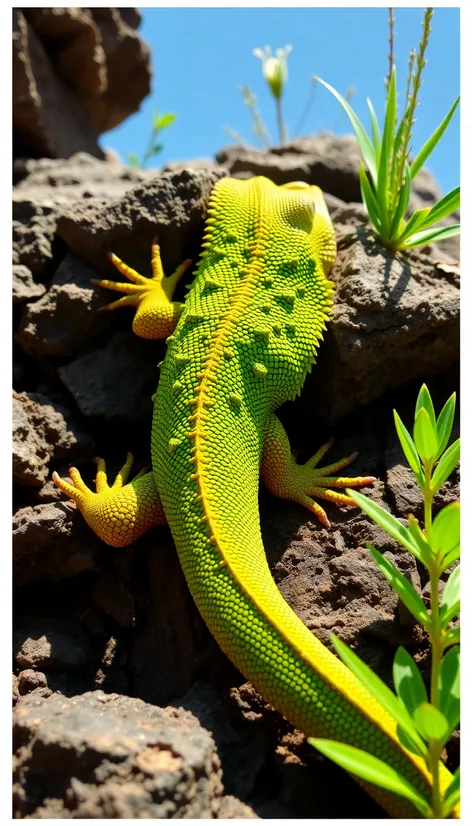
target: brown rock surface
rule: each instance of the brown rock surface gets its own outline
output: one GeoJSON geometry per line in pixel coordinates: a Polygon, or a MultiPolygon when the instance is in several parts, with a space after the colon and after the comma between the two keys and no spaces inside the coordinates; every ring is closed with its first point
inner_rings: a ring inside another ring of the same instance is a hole
{"type": "Polygon", "coordinates": [[[22,153],[67,158],[81,150],[100,158],[104,155],[97,142],[99,134],[112,128],[138,109],[141,101],[150,91],[149,49],[134,31],[139,17],[134,9],[125,10],[122,16],[119,9],[39,8],[14,9],[13,46],[14,57],[13,116],[16,154],[22,153]]]}
{"type": "Polygon", "coordinates": [[[78,455],[93,456],[93,442],[89,435],[80,430],[72,420],[72,414],[68,409],[51,400],[42,394],[17,393],[13,390],[13,467],[14,481],[19,484],[40,487],[47,479],[49,464],[52,459],[71,458],[78,455]]]}
{"type": "Polygon", "coordinates": [[[14,714],[15,770],[14,803],[15,817],[134,818],[211,818],[217,815],[222,799],[221,771],[213,740],[190,712],[176,709],[160,709],[133,698],[95,691],[68,699],[56,694],[46,700],[30,696],[18,702],[14,714]]]}
{"type": "MultiPolygon", "coordinates": [[[[321,759],[296,731],[247,686],[216,645],[192,602],[167,528],[158,528],[129,548],[110,550],[89,530],[74,505],[59,501],[51,487],[50,472],[55,468],[65,477],[71,455],[93,489],[92,451],[81,440],[77,453],[67,434],[83,429],[109,463],[110,480],[123,462],[126,449],[134,450],[136,471],[149,462],[150,400],[158,380],[157,363],[164,355],[165,343],[139,341],[130,333],[131,310],[95,317],[93,310],[112,295],[89,287],[89,275],[120,278],[105,258],[109,247],[144,274],[150,274],[150,242],[159,234],[166,273],[187,256],[197,261],[209,191],[224,169],[174,169],[161,176],[137,173],[81,155],[67,161],[28,161],[17,169],[21,180],[15,191],[17,266],[27,267],[48,291],[38,300],[17,308],[18,330],[15,375],[31,405],[39,394],[63,410],[60,425],[41,436],[43,416],[32,418],[19,400],[30,438],[38,439],[26,458],[34,487],[21,480],[16,489],[14,564],[16,628],[24,634],[16,649],[14,700],[19,699],[19,674],[30,692],[19,704],[31,703],[17,766],[17,812],[36,817],[134,817],[137,810],[149,816],[186,816],[187,793],[176,803],[175,787],[164,780],[156,803],[154,779],[139,769],[129,740],[120,757],[112,737],[135,736],[137,699],[111,699],[112,711],[102,730],[102,703],[76,696],[94,688],[133,695],[153,704],[182,706],[199,720],[204,744],[210,731],[223,772],[223,786],[215,796],[200,791],[192,800],[206,812],[208,800],[218,800],[211,817],[381,817],[380,809],[339,768],[321,759]],[[72,718],[84,736],[84,760],[71,740],[72,718]],[[24,673],[44,674],[48,685],[37,684],[24,673]],[[57,738],[46,749],[53,718],[57,738]],[[39,692],[54,692],[48,700],[34,700],[39,692]],[[96,747],[95,731],[110,739],[96,747]],[[45,729],[33,730],[32,712],[45,729]],[[56,704],[50,718],[44,704],[52,701],[56,704]]],[[[328,194],[340,250],[334,274],[338,290],[334,318],[313,373],[298,400],[280,411],[299,462],[307,458],[334,432],[335,444],[327,458],[332,461],[357,449],[361,454],[348,473],[377,475],[368,494],[403,519],[420,505],[415,487],[398,447],[391,418],[395,406],[410,429],[417,391],[430,365],[429,384],[437,409],[457,386],[458,268],[450,263],[436,264],[433,255],[413,253],[394,263],[372,241],[361,206],[328,194]]],[[[262,533],[269,561],[280,590],[299,616],[328,645],[331,631],[339,635],[388,681],[396,645],[405,644],[427,674],[427,643],[420,629],[401,608],[364,547],[370,540],[402,569],[427,599],[424,577],[409,555],[358,512],[326,507],[333,526],[328,532],[297,504],[275,500],[264,489],[260,496],[262,533]]],[[[441,505],[458,497],[457,472],[437,497],[441,505]]],[[[219,783],[220,764],[216,761],[207,772],[219,783]]]]}

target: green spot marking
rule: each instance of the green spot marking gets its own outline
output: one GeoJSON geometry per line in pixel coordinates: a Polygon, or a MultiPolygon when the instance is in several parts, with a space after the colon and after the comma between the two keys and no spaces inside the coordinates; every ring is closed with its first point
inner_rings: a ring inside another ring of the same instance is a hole
{"type": "Polygon", "coordinates": [[[220,288],[220,284],[215,280],[209,277],[206,277],[204,283],[204,290],[218,289],[220,288]]]}
{"type": "Polygon", "coordinates": [[[295,293],[292,291],[285,291],[287,292],[278,293],[277,298],[279,298],[289,305],[293,306],[295,302],[295,293]]]}
{"type": "Polygon", "coordinates": [[[270,339],[271,332],[269,328],[261,328],[263,329],[258,329],[254,330],[254,334],[257,339],[262,340],[268,343],[270,339]]]}
{"type": "Polygon", "coordinates": [[[264,365],[260,363],[255,363],[252,365],[252,369],[254,376],[258,379],[262,379],[266,377],[268,371],[265,365],[264,365]]]}
{"type": "Polygon", "coordinates": [[[175,361],[178,365],[182,365],[187,363],[190,361],[190,357],[185,355],[180,354],[176,354],[175,357],[175,361]]]}

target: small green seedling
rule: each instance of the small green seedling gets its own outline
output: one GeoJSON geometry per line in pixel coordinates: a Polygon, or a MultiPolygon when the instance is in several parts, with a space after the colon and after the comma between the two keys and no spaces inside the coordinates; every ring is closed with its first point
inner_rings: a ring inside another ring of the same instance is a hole
{"type": "Polygon", "coordinates": [[[161,132],[172,124],[176,120],[176,115],[172,113],[160,114],[154,109],[152,120],[152,128],[150,137],[146,148],[140,161],[135,154],[128,154],[129,163],[133,166],[141,169],[145,169],[147,164],[150,159],[161,152],[164,146],[160,143],[156,142],[161,132]]]}
{"type": "Polygon", "coordinates": [[[456,187],[433,206],[415,210],[408,220],[406,215],[410,200],[411,184],[443,136],[459,104],[459,96],[454,102],[446,116],[412,161],[410,161],[412,131],[423,69],[426,65],[425,54],[430,34],[433,9],[425,9],[422,34],[417,56],[414,51],[410,54],[409,72],[406,97],[403,114],[400,119],[397,99],[396,72],[393,60],[393,17],[390,16],[390,48],[386,111],[382,132],[372,102],[367,98],[370,115],[372,138],[368,134],[360,120],[345,98],[321,78],[315,78],[337,98],[350,119],[362,158],[359,171],[363,203],[373,227],[383,244],[394,251],[418,247],[458,235],[460,231],[460,224],[454,224],[444,227],[434,226],[460,208],[460,187],[456,187]]]}
{"type": "Polygon", "coordinates": [[[422,491],[424,506],[424,527],[411,515],[406,526],[380,506],[357,491],[349,490],[349,495],[371,519],[412,554],[428,570],[431,594],[429,608],[404,574],[368,542],[368,547],[377,566],[413,616],[428,634],[431,647],[431,676],[429,697],[420,672],[412,656],[402,646],[396,651],[393,666],[394,692],[352,651],[332,634],[331,641],[340,658],[396,721],[398,737],[403,746],[425,760],[432,777],[432,800],[427,800],[403,777],[388,764],[359,749],[335,741],[313,738],[308,741],[325,755],[354,775],[408,799],[424,817],[446,818],[460,800],[460,769],[456,771],[448,788],[441,788],[440,776],[441,752],[459,723],[460,706],[459,653],[460,631],[458,625],[451,625],[459,611],[459,564],[451,571],[440,598],[439,582],[444,573],[458,560],[460,553],[460,507],[458,502],[449,503],[432,519],[432,499],[455,468],[459,457],[460,439],[448,446],[455,412],[455,393],[449,398],[437,418],[428,389],[423,384],[417,399],[412,436],[394,410],[395,427],[406,458],[422,491]]]}

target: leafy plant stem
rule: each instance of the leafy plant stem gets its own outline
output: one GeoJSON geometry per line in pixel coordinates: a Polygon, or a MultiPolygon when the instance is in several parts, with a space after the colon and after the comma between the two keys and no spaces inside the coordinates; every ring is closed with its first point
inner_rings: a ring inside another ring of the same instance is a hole
{"type": "Polygon", "coordinates": [[[441,746],[436,743],[430,745],[430,757],[432,781],[432,818],[443,818],[443,812],[442,797],[440,789],[440,760],[441,746]]]}
{"type": "Polygon", "coordinates": [[[389,86],[395,60],[393,51],[394,47],[394,43],[395,33],[394,28],[395,18],[393,12],[393,7],[389,7],[389,58],[388,56],[389,64],[389,68],[388,75],[386,80],[386,84],[387,92],[389,86]]]}
{"type": "Polygon", "coordinates": [[[416,68],[412,77],[411,92],[406,113],[405,122],[403,129],[401,142],[396,164],[396,170],[395,181],[397,189],[396,188],[396,195],[400,186],[401,186],[404,167],[410,153],[410,142],[412,129],[414,121],[414,116],[418,103],[418,95],[421,84],[422,71],[426,65],[425,53],[428,43],[431,30],[431,20],[433,13],[433,8],[426,8],[423,19],[423,31],[416,60],[416,68]]]}
{"type": "Polygon", "coordinates": [[[278,128],[279,137],[279,141],[281,145],[285,143],[287,138],[285,124],[283,118],[281,96],[276,99],[276,109],[278,128]]]}
{"type": "Polygon", "coordinates": [[[430,541],[431,537],[432,519],[432,505],[433,495],[431,489],[432,463],[425,463],[424,465],[425,481],[423,490],[424,504],[424,513],[425,533],[427,541],[430,541]]]}

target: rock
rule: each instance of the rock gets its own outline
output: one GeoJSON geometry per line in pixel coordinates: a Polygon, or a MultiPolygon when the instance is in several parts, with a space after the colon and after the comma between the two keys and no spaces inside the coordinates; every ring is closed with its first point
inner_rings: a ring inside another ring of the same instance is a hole
{"type": "Polygon", "coordinates": [[[142,558],[144,563],[139,578],[135,576],[133,582],[137,617],[136,628],[129,642],[129,659],[127,668],[135,693],[148,702],[161,705],[179,698],[190,689],[200,671],[207,670],[216,662],[217,673],[221,675],[221,669],[227,667],[227,662],[203,622],[189,593],[168,529],[161,528],[143,538],[140,545],[147,550],[142,558]]]}
{"type": "Polygon", "coordinates": [[[46,287],[42,284],[36,283],[33,279],[31,271],[25,265],[14,265],[13,270],[12,293],[13,303],[17,303],[31,301],[40,298],[46,291],[46,287]]]}
{"type": "Polygon", "coordinates": [[[46,668],[74,670],[87,664],[90,646],[86,637],[73,623],[49,617],[32,621],[28,626],[18,629],[14,636],[14,655],[17,662],[23,669],[37,669],[46,668]]]}
{"type": "Polygon", "coordinates": [[[138,699],[95,691],[68,699],[55,695],[46,700],[26,697],[16,706],[14,723],[15,759],[14,817],[135,818],[211,818],[218,814],[222,798],[221,770],[212,738],[191,713],[183,710],[156,708],[138,699]]]}
{"type": "Polygon", "coordinates": [[[237,798],[231,795],[225,795],[222,799],[221,805],[217,817],[227,819],[241,819],[258,818],[252,807],[247,805],[237,798]]]}
{"type": "Polygon", "coordinates": [[[20,695],[25,695],[39,688],[47,688],[47,676],[42,672],[29,668],[20,672],[18,676],[18,687],[20,695]]]}
{"type": "MultiPolygon", "coordinates": [[[[298,180],[319,186],[323,191],[346,201],[361,202],[361,193],[359,181],[359,163],[361,158],[355,136],[351,134],[341,136],[327,132],[305,137],[299,137],[281,146],[275,146],[265,149],[248,148],[236,145],[225,147],[216,154],[217,162],[227,167],[231,176],[240,178],[255,175],[264,175],[279,185],[298,180]]],[[[441,189],[429,170],[423,169],[412,182],[412,192],[417,204],[430,205],[442,197],[441,189]]]]}
{"type": "Polygon", "coordinates": [[[210,158],[202,157],[204,158],[197,158],[186,161],[177,161],[169,162],[160,169],[160,174],[169,173],[174,173],[186,170],[193,171],[207,171],[218,170],[219,166],[210,158]]]}
{"type": "Polygon", "coordinates": [[[28,159],[23,163],[21,179],[14,188],[13,195],[14,201],[28,200],[33,204],[55,207],[66,207],[74,201],[87,200],[98,197],[117,198],[122,197],[126,191],[141,181],[155,176],[155,171],[148,171],[126,166],[120,163],[100,160],[81,150],[67,159],[54,159],[50,158],[28,159]]]}
{"type": "Polygon", "coordinates": [[[12,676],[12,704],[13,706],[17,703],[20,698],[19,687],[19,682],[18,678],[14,673],[12,676]]]}
{"type": "Polygon", "coordinates": [[[318,185],[323,190],[345,201],[361,201],[358,173],[360,156],[354,135],[339,136],[327,133],[310,137],[298,138],[280,147],[273,147],[261,150],[236,146],[225,147],[216,154],[216,161],[227,167],[232,177],[249,177],[253,175],[262,175],[269,178],[279,185],[297,180],[318,185]]]}
{"type": "Polygon", "coordinates": [[[165,272],[170,273],[186,256],[185,252],[192,243],[198,257],[200,240],[197,236],[202,229],[210,192],[217,180],[226,175],[226,170],[222,169],[193,171],[185,169],[179,172],[162,174],[133,187],[119,200],[105,200],[79,203],[58,215],[58,234],[73,252],[97,268],[105,270],[116,277],[116,269],[107,262],[107,252],[111,249],[131,266],[143,274],[150,274],[150,253],[152,240],[157,236],[161,244],[165,272]]]}
{"type": "Polygon", "coordinates": [[[13,517],[13,563],[15,584],[22,586],[37,583],[52,583],[73,577],[88,571],[99,570],[105,546],[88,527],[83,518],[74,505],[61,502],[55,502],[20,508],[13,517]]]}
{"type": "Polygon", "coordinates": [[[52,459],[71,458],[79,454],[93,456],[94,445],[92,439],[76,425],[69,410],[39,393],[13,392],[13,467],[14,481],[19,484],[36,487],[41,487],[45,482],[49,474],[49,466],[52,459]]]}
{"type": "Polygon", "coordinates": [[[150,91],[149,50],[126,20],[136,23],[136,17],[116,9],[42,8],[14,9],[13,46],[14,50],[13,99],[14,143],[19,152],[66,158],[81,150],[100,158],[104,155],[97,142],[98,134],[112,128],[137,109],[141,101],[150,91]]]}
{"type": "Polygon", "coordinates": [[[437,273],[434,264],[425,252],[412,251],[402,256],[394,256],[378,244],[369,230],[358,228],[341,248],[330,276],[336,286],[336,296],[331,322],[318,356],[316,367],[304,386],[304,399],[312,411],[331,424],[359,405],[366,405],[386,392],[413,379],[422,381],[449,369],[458,359],[459,335],[459,279],[453,273],[447,278],[437,273]]]}
{"type": "Polygon", "coordinates": [[[22,193],[18,195],[13,195],[13,264],[26,266],[35,276],[43,276],[53,259],[52,245],[55,229],[54,208],[50,205],[36,203],[22,193]]]}
{"type": "Polygon", "coordinates": [[[110,302],[104,291],[98,291],[91,283],[91,279],[97,277],[98,273],[75,256],[66,255],[57,269],[46,294],[43,298],[25,308],[16,338],[23,350],[30,355],[38,357],[44,356],[71,357],[84,349],[100,335],[105,335],[110,326],[110,318],[100,314],[98,310],[110,302]]]}
{"type": "Polygon", "coordinates": [[[80,411],[87,417],[98,417],[117,422],[143,420],[150,421],[152,413],[152,404],[151,397],[155,393],[158,381],[158,373],[157,362],[163,358],[161,342],[155,343],[140,339],[131,332],[121,332],[115,334],[103,348],[89,352],[77,358],[58,370],[58,374],[65,386],[72,395],[80,411]]]}
{"type": "MultiPolygon", "coordinates": [[[[13,191],[13,264],[26,266],[36,276],[46,278],[56,259],[61,260],[56,241],[54,253],[53,245],[56,229],[56,214],[59,209],[70,209],[74,202],[92,201],[97,198],[122,198],[127,190],[154,174],[99,160],[84,152],[79,152],[68,159],[29,159],[23,162],[21,179],[13,191]]],[[[81,249],[76,251],[81,258],[81,249]]]]}
{"type": "Polygon", "coordinates": [[[251,725],[241,714],[241,709],[209,683],[196,682],[188,692],[177,701],[178,705],[193,713],[204,727],[212,734],[222,766],[224,787],[227,794],[246,801],[251,800],[257,787],[259,774],[263,769],[272,746],[272,740],[262,726],[251,725]]]}

